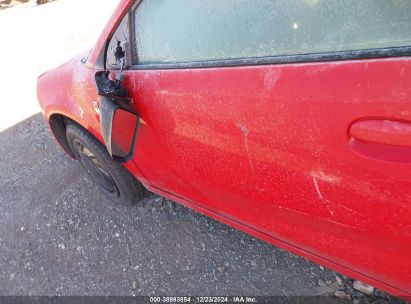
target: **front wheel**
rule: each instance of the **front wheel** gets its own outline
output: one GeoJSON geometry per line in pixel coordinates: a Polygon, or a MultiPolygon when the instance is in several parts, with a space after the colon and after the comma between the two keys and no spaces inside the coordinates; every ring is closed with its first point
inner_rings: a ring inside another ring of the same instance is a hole
{"type": "Polygon", "coordinates": [[[112,159],[104,146],[85,129],[76,123],[69,122],[66,127],[66,136],[71,149],[78,160],[89,175],[99,187],[105,196],[112,201],[124,205],[133,205],[138,203],[146,196],[146,191],[130,172],[119,163],[112,159]]]}

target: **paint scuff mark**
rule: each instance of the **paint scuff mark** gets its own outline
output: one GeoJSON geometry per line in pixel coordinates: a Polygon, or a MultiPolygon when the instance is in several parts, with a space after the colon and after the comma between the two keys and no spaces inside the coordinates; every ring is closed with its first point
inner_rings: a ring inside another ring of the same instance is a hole
{"type": "Polygon", "coordinates": [[[80,106],[79,108],[79,113],[81,118],[84,118],[84,111],[80,106]]]}
{"type": "Polygon", "coordinates": [[[313,176],[313,179],[314,187],[320,200],[324,203],[324,205],[328,211],[333,217],[334,215],[334,211],[330,208],[329,203],[332,203],[329,200],[325,199],[321,191],[316,177],[313,176]]]}
{"type": "Polygon", "coordinates": [[[405,67],[402,67],[400,73],[401,78],[403,75],[404,77],[405,71],[405,67]]]}
{"type": "Polygon", "coordinates": [[[332,201],[328,200],[324,195],[320,189],[320,186],[318,182],[319,180],[330,183],[339,183],[341,182],[341,178],[324,174],[321,172],[323,174],[318,174],[319,172],[311,172],[311,174],[313,181],[314,188],[316,192],[318,197],[323,204],[331,215],[334,216],[336,210],[341,209],[348,211],[353,214],[358,215],[360,214],[356,211],[350,208],[332,201]]]}
{"type": "Polygon", "coordinates": [[[276,71],[272,69],[268,71],[267,71],[264,76],[264,88],[268,90],[272,90],[275,86],[281,75],[281,70],[277,71],[276,71]]]}
{"type": "Polygon", "coordinates": [[[310,175],[317,179],[322,181],[334,184],[338,184],[340,183],[342,179],[340,177],[327,174],[326,174],[322,171],[312,171],[310,175]]]}
{"type": "Polygon", "coordinates": [[[319,198],[322,200],[324,199],[324,198],[321,192],[316,178],[314,176],[313,178],[314,186],[319,198]]]}
{"type": "Polygon", "coordinates": [[[237,126],[242,132],[244,136],[244,144],[245,148],[249,163],[250,168],[253,170],[254,170],[254,168],[252,160],[250,156],[250,151],[249,147],[248,138],[250,132],[248,128],[244,125],[240,123],[238,123],[237,126]]]}

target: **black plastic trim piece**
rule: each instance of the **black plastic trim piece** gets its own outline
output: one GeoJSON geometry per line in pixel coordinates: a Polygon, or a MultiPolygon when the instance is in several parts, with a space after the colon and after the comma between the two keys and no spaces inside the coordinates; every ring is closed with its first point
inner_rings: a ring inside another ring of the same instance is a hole
{"type": "Polygon", "coordinates": [[[56,139],[65,152],[72,158],[75,159],[75,155],[72,150],[68,142],[66,135],[66,125],[65,120],[69,118],[61,114],[53,114],[49,119],[49,124],[52,131],[56,139]]]}

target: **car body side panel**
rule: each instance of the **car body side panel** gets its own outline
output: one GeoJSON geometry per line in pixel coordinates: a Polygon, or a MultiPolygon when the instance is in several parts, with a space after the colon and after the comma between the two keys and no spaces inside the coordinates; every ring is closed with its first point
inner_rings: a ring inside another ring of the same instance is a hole
{"type": "Polygon", "coordinates": [[[409,58],[387,59],[244,67],[175,70],[128,71],[125,84],[133,95],[135,105],[143,120],[140,130],[134,161],[152,185],[270,236],[367,276],[409,292],[411,284],[411,224],[411,187],[410,163],[378,160],[353,152],[349,129],[355,121],[368,118],[411,121],[411,62],[409,58]]]}

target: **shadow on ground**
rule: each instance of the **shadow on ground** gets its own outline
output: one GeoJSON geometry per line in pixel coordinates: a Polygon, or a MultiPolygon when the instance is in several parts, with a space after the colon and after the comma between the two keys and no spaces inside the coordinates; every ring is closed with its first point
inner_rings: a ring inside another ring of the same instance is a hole
{"type": "MultiPolygon", "coordinates": [[[[312,295],[323,292],[327,287],[338,289],[335,273],[303,259],[290,254],[185,208],[153,207],[142,212],[139,208],[116,206],[107,201],[85,175],[78,163],[69,159],[57,145],[41,114],[36,115],[0,133],[0,270],[0,295],[7,295],[228,295],[268,295],[291,296],[312,295]],[[319,280],[327,282],[328,286],[318,286],[319,280]]],[[[372,302],[362,295],[357,295],[363,303],[372,302]]],[[[339,275],[345,282],[349,280],[339,275]]]]}

